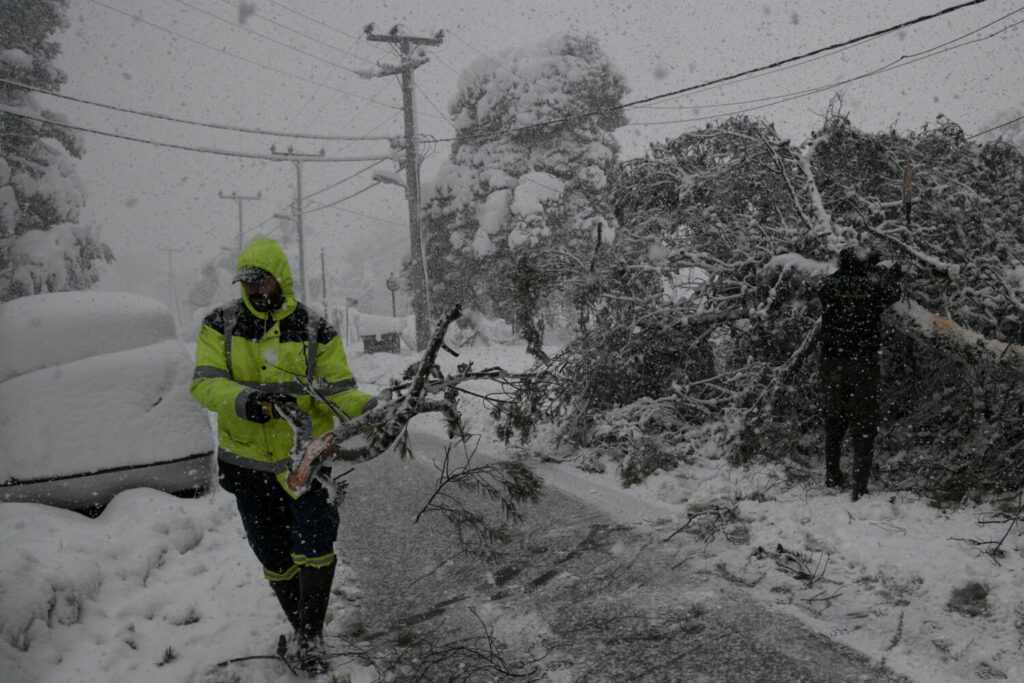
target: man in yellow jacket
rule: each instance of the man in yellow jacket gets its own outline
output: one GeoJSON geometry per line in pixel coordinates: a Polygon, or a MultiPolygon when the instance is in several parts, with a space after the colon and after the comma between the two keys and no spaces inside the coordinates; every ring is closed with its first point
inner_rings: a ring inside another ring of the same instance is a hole
{"type": "Polygon", "coordinates": [[[288,457],[293,443],[293,430],[278,414],[273,405],[293,401],[311,417],[314,437],[333,429],[335,419],[330,409],[304,390],[310,384],[349,417],[358,416],[376,400],[357,390],[339,335],[327,321],[294,299],[292,275],[284,252],[274,240],[256,237],[241,252],[234,282],[241,282],[242,297],[215,310],[205,317],[198,334],[195,372],[190,392],[204,406],[217,414],[219,485],[234,495],[247,538],[296,634],[300,664],[313,673],[324,669],[322,632],[336,565],[334,546],[340,518],[326,491],[318,482],[298,498],[286,485],[288,457]]]}

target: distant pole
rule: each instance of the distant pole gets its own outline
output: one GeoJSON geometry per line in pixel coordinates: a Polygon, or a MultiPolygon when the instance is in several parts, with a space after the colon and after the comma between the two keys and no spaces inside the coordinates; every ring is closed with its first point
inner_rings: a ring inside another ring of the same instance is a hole
{"type": "Polygon", "coordinates": [[[255,196],[244,196],[233,193],[229,195],[224,194],[223,191],[218,191],[219,198],[236,200],[238,208],[238,247],[240,253],[243,247],[243,215],[242,202],[246,200],[257,200],[261,199],[261,191],[255,196]]]}
{"type": "MultiPolygon", "coordinates": [[[[303,233],[303,206],[302,183],[302,159],[292,159],[296,169],[296,189],[295,214],[299,254],[299,269],[300,287],[303,303],[309,303],[308,289],[305,272],[305,257],[303,233]]],[[[294,152],[290,147],[287,152],[279,152],[272,148],[271,152],[283,157],[306,157],[317,156],[312,154],[294,152]]],[[[324,150],[320,150],[319,156],[324,156],[324,150]]]]}
{"type": "Polygon", "coordinates": [[[325,255],[325,251],[323,247],[321,247],[321,263],[322,285],[323,309],[325,318],[329,318],[327,289],[326,280],[325,255]]]}
{"type": "Polygon", "coordinates": [[[405,150],[406,192],[409,208],[411,254],[414,258],[413,266],[415,279],[424,283],[424,300],[418,304],[414,298],[414,309],[416,324],[416,341],[418,350],[425,349],[431,335],[431,309],[427,271],[426,249],[422,236],[419,206],[420,202],[419,167],[416,134],[413,71],[428,60],[424,57],[413,56],[415,46],[440,46],[443,41],[443,32],[432,38],[401,35],[396,27],[386,34],[374,34],[370,25],[365,31],[368,41],[398,44],[401,55],[401,63],[395,68],[378,70],[377,76],[401,74],[402,83],[403,105],[405,129],[405,150]],[[415,264],[415,257],[419,253],[420,263],[415,264]]]}
{"type": "Polygon", "coordinates": [[[158,247],[157,250],[166,252],[168,257],[168,305],[169,309],[175,317],[178,326],[181,326],[180,312],[178,310],[175,293],[173,273],[173,254],[183,252],[185,249],[179,248],[158,247]]]}
{"type": "Polygon", "coordinates": [[[396,300],[396,292],[400,286],[398,279],[394,277],[393,271],[386,281],[386,287],[391,293],[393,317],[397,317],[396,300]]]}
{"type": "Polygon", "coordinates": [[[346,297],[345,320],[345,343],[350,343],[350,308],[358,305],[358,301],[351,297],[346,297]]]}
{"type": "Polygon", "coordinates": [[[304,302],[309,302],[307,282],[305,272],[305,256],[303,232],[302,179],[302,168],[300,160],[294,162],[296,170],[296,200],[295,205],[296,227],[298,240],[299,258],[299,268],[301,287],[304,302]]]}

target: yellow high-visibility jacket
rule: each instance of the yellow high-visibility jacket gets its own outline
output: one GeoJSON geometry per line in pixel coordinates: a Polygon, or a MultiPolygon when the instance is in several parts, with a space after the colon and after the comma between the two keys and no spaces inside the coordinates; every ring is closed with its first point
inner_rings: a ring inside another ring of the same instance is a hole
{"type": "Polygon", "coordinates": [[[242,287],[242,298],[212,311],[203,321],[197,338],[196,365],[190,391],[200,404],[217,414],[219,458],[245,468],[273,473],[288,493],[293,495],[286,485],[288,455],[293,443],[293,431],[285,420],[276,417],[263,424],[245,420],[246,401],[253,392],[291,395],[311,418],[314,436],[322,435],[334,427],[334,418],[330,410],[315,398],[307,394],[303,387],[309,383],[350,417],[359,416],[372,397],[356,389],[356,382],[348,365],[341,338],[329,323],[294,299],[291,271],[284,252],[273,239],[255,238],[242,250],[237,267],[255,266],[271,272],[282,288],[285,303],[276,310],[266,313],[254,310],[242,287]]]}

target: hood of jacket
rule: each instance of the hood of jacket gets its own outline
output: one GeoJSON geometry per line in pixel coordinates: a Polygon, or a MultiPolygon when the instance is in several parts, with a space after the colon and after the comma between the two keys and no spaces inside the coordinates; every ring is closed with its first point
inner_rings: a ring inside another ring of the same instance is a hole
{"type": "Polygon", "coordinates": [[[242,298],[250,312],[261,318],[267,318],[271,316],[275,319],[281,319],[295,310],[297,304],[294,294],[294,288],[291,270],[284,252],[275,240],[263,237],[256,237],[247,244],[239,256],[236,270],[246,266],[254,266],[265,270],[272,274],[281,287],[284,301],[281,307],[267,313],[258,311],[254,308],[245,291],[244,286],[240,283],[242,298]]]}

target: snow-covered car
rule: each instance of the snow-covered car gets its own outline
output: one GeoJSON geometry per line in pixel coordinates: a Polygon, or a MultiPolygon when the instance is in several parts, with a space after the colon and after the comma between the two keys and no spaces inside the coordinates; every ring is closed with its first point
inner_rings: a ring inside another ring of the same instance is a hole
{"type": "Polygon", "coordinates": [[[157,300],[132,294],[94,291],[47,293],[0,303],[0,502],[20,501],[42,503],[73,509],[93,509],[104,506],[119,491],[144,486],[182,495],[203,492],[212,482],[214,439],[208,415],[188,394],[193,364],[184,344],[177,338],[174,322],[166,306],[157,300]]]}

